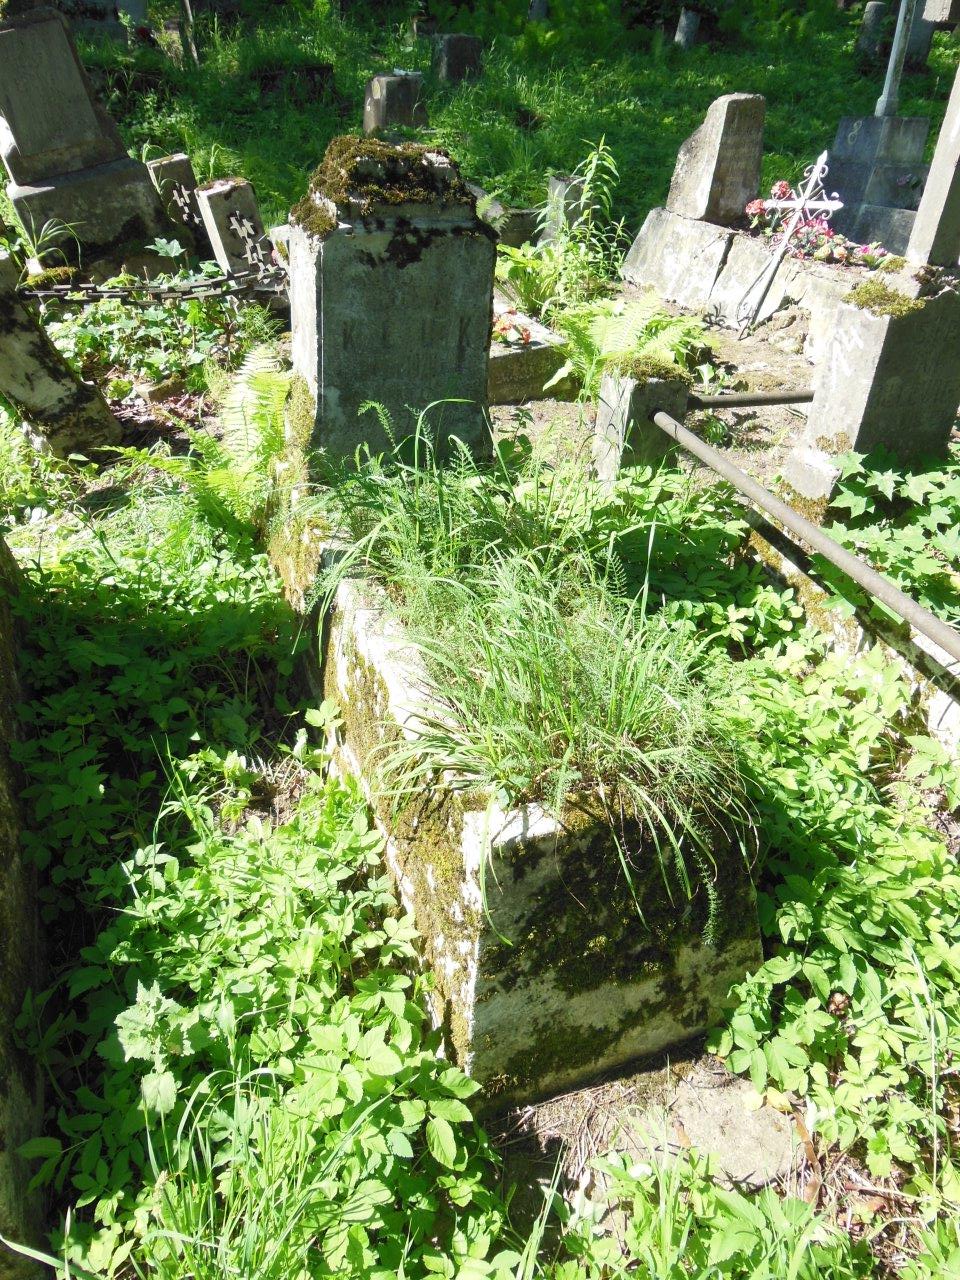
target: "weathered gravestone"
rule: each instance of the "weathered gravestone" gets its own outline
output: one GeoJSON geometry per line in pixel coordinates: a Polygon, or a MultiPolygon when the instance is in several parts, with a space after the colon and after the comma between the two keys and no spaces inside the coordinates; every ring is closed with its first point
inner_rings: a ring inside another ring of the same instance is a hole
{"type": "Polygon", "coordinates": [[[167,216],[176,227],[180,239],[186,241],[185,248],[195,248],[200,252],[208,252],[211,247],[197,199],[197,179],[189,156],[184,153],[176,153],[146,162],[148,171],[157,190],[167,216]]]}
{"type": "Polygon", "coordinates": [[[76,239],[89,256],[99,256],[128,244],[142,244],[170,229],[145,166],[128,156],[114,123],[94,99],[61,13],[42,7],[0,23],[0,150],[11,179],[7,190],[19,217],[29,231],[36,235],[53,219],[68,226],[73,234],[63,241],[64,249],[76,239]]]}
{"type": "Polygon", "coordinates": [[[29,305],[17,295],[21,270],[12,258],[4,256],[0,258],[0,396],[19,412],[56,454],[63,456],[75,452],[88,456],[102,446],[118,443],[121,435],[119,424],[96,387],[81,380],[52,343],[29,305]]]}
{"type": "Polygon", "coordinates": [[[367,82],[365,90],[363,123],[364,133],[369,134],[398,127],[413,128],[427,127],[428,122],[426,107],[422,99],[423,89],[423,77],[420,73],[396,70],[392,73],[373,76],[367,82]]]}
{"type": "Polygon", "coordinates": [[[683,7],[680,11],[678,22],[674,37],[674,43],[679,47],[685,50],[693,48],[696,43],[702,17],[698,11],[683,7]]]}
{"type": "Polygon", "coordinates": [[[364,441],[376,452],[389,447],[391,441],[375,413],[360,414],[362,405],[373,401],[388,411],[398,436],[410,434],[417,413],[438,401],[462,400],[433,408],[429,417],[441,447],[451,433],[479,453],[489,447],[485,415],[496,233],[477,216],[475,202],[453,161],[443,152],[412,144],[393,146],[374,140],[345,137],[332,140],[305,196],[292,211],[289,253],[293,362],[302,395],[291,433],[304,445],[322,446],[333,455],[351,457],[364,441]]]}
{"type": "Polygon", "coordinates": [[[442,83],[458,84],[465,80],[478,77],[482,71],[483,43],[479,37],[464,34],[454,33],[434,36],[432,64],[434,73],[442,83]]]}
{"type": "Polygon", "coordinates": [[[860,243],[879,241],[892,253],[902,253],[910,236],[916,210],[928,170],[923,158],[930,121],[925,117],[875,116],[861,118],[845,118],[840,121],[828,161],[829,187],[838,192],[845,206],[834,217],[835,228],[860,243]]]}
{"type": "Polygon", "coordinates": [[[552,175],[548,178],[546,206],[543,229],[540,236],[540,242],[545,243],[555,240],[565,228],[570,228],[595,211],[596,206],[591,204],[584,178],[578,175],[552,175]]]}
{"type": "Polygon", "coordinates": [[[869,0],[865,7],[855,46],[856,53],[869,61],[877,60],[887,33],[887,19],[890,7],[886,0],[869,0]]]}
{"type": "Polygon", "coordinates": [[[814,381],[814,395],[802,439],[788,459],[783,476],[800,495],[815,500],[829,497],[839,473],[836,457],[850,450],[865,454],[881,446],[903,462],[913,462],[945,452],[960,402],[960,296],[949,281],[922,286],[907,270],[899,275],[870,278],[854,288],[835,314],[832,340],[814,381]]]}
{"type": "Polygon", "coordinates": [[[919,0],[914,15],[907,40],[906,53],[906,64],[913,69],[921,69],[926,66],[935,32],[950,29],[960,23],[960,0],[919,0]]]}
{"type": "Polygon", "coordinates": [[[657,466],[677,450],[676,444],[651,421],[653,413],[663,410],[682,422],[687,410],[690,382],[679,377],[607,372],[603,377],[600,389],[592,452],[593,469],[598,479],[605,484],[612,484],[622,467],[633,465],[657,466]]]}
{"type": "Polygon", "coordinates": [[[954,82],[943,123],[938,138],[933,160],[906,249],[906,256],[911,262],[941,266],[955,269],[960,261],[960,71],[954,82]]]}
{"type": "Polygon", "coordinates": [[[107,39],[126,40],[129,26],[134,32],[148,30],[148,0],[53,0],[54,6],[68,17],[72,31],[89,39],[107,39]]]}
{"type": "Polygon", "coordinates": [[[217,179],[196,189],[196,197],[203,224],[217,263],[226,274],[235,274],[257,271],[269,265],[272,257],[272,247],[266,235],[255,194],[251,184],[242,178],[217,179]]]}
{"type": "Polygon", "coordinates": [[[666,205],[667,209],[688,218],[726,225],[742,220],[746,203],[758,194],[762,159],[765,100],[761,95],[728,94],[714,101],[709,108],[704,122],[684,143],[680,149],[666,205]]]}

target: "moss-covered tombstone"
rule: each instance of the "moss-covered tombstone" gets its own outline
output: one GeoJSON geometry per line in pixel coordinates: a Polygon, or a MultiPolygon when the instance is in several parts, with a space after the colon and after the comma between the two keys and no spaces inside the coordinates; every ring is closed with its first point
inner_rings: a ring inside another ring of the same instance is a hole
{"type": "Polygon", "coordinates": [[[462,181],[456,164],[442,151],[412,144],[395,146],[376,139],[343,136],[332,141],[303,198],[291,211],[289,253],[293,362],[312,399],[311,448],[324,447],[331,455],[351,457],[364,442],[376,452],[413,431],[418,413],[430,407],[427,423],[441,447],[452,434],[480,453],[488,446],[485,415],[496,233],[477,216],[475,198],[462,181]],[[389,422],[367,407],[371,402],[385,411],[389,422]]]}
{"type": "Polygon", "coordinates": [[[349,581],[341,582],[324,644],[324,694],[339,701],[344,723],[335,751],[343,767],[366,781],[387,841],[388,864],[423,939],[424,960],[434,976],[433,1009],[454,1059],[482,1083],[488,1108],[542,1098],[688,1040],[714,1023],[732,984],[762,963],[754,894],[744,857],[734,840],[717,837],[712,859],[687,893],[669,853],[634,825],[614,832],[594,802],[571,807],[560,822],[538,804],[506,810],[489,795],[457,789],[453,778],[397,807],[374,783],[385,744],[399,737],[414,738],[426,710],[424,671],[401,626],[390,617],[378,588],[349,581]]]}

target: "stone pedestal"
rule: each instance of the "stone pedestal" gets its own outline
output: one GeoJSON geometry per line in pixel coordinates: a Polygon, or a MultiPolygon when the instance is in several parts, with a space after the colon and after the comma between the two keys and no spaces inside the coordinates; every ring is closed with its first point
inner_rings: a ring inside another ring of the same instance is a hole
{"type": "Polygon", "coordinates": [[[788,460],[783,476],[799,494],[812,499],[828,497],[839,474],[835,458],[851,449],[864,454],[882,446],[907,463],[944,454],[960,402],[960,364],[955,355],[960,346],[960,295],[949,288],[930,298],[910,297],[917,290],[906,282],[905,292],[887,286],[885,294],[877,292],[877,278],[855,289],[836,311],[832,343],[817,374],[804,437],[788,460]],[[856,302],[869,296],[873,310],[856,302]]]}
{"type": "Polygon", "coordinates": [[[683,144],[679,151],[666,208],[685,217],[727,225],[743,220],[745,206],[759,191],[763,144],[765,101],[761,95],[728,94],[714,101],[709,108],[704,122],[683,144]]]}
{"type": "Polygon", "coordinates": [[[197,179],[189,156],[184,153],[176,153],[147,162],[147,168],[151,179],[159,195],[167,216],[177,228],[178,236],[187,248],[194,248],[201,253],[211,252],[210,241],[206,231],[197,198],[197,179]]]}
{"type": "Polygon", "coordinates": [[[0,393],[41,436],[57,456],[78,453],[88,457],[102,446],[119,443],[121,428],[98,388],[83,381],[54,346],[28,304],[16,295],[21,273],[14,259],[0,256],[0,393]]]}
{"type": "Polygon", "coordinates": [[[453,162],[443,152],[409,144],[397,148],[377,141],[341,137],[332,142],[305,198],[292,210],[289,249],[293,363],[303,394],[292,432],[303,445],[311,442],[340,457],[351,457],[364,442],[375,452],[390,448],[390,438],[374,411],[361,412],[361,406],[374,401],[389,413],[397,438],[412,433],[418,413],[432,405],[427,421],[442,449],[452,434],[480,454],[490,448],[485,413],[496,233],[476,215],[475,202],[453,162]]]}
{"type": "Polygon", "coordinates": [[[368,79],[365,90],[363,125],[364,133],[370,134],[399,127],[415,129],[428,126],[427,108],[422,100],[423,90],[423,76],[418,72],[397,72],[393,74],[376,75],[368,79]]]}
{"type": "Polygon", "coordinates": [[[100,256],[127,243],[141,243],[170,230],[145,166],[128,156],[115,125],[96,101],[76,55],[63,15],[43,7],[0,23],[0,150],[11,179],[7,192],[27,229],[38,235],[46,222],[56,219],[70,227],[73,234],[62,239],[65,251],[77,240],[88,257],[100,256]]]}
{"type": "Polygon", "coordinates": [[[458,84],[467,79],[479,77],[482,72],[483,42],[479,37],[462,34],[442,34],[434,36],[432,64],[433,72],[442,83],[458,84]]]}
{"type": "MultiPolygon", "coordinates": [[[[613,831],[599,814],[571,810],[563,824],[535,804],[507,811],[492,797],[440,787],[425,791],[400,811],[368,789],[377,821],[386,839],[388,867],[421,937],[425,962],[436,979],[430,997],[435,1022],[444,1029],[449,1055],[484,1087],[480,1102],[488,1111],[529,1102],[593,1081],[640,1058],[684,1043],[714,1023],[732,985],[758,966],[761,957],[754,894],[743,855],[728,839],[718,839],[712,885],[719,896],[719,935],[705,942],[706,888],[699,883],[690,898],[670,866],[665,882],[659,858],[641,830],[613,831]],[[621,872],[618,839],[644,854],[636,859],[632,891],[621,872]]],[[[348,581],[340,584],[326,636],[323,693],[344,708],[334,761],[368,787],[378,748],[399,736],[415,738],[428,681],[401,628],[391,620],[380,590],[348,581]]]]}
{"type": "Polygon", "coordinates": [[[602,378],[592,450],[593,469],[598,479],[611,485],[623,466],[636,465],[657,466],[677,450],[677,444],[651,421],[652,413],[663,410],[681,422],[687,411],[689,384],[684,380],[666,380],[656,377],[634,377],[608,372],[602,378]]]}
{"type": "Polygon", "coordinates": [[[265,231],[252,185],[243,178],[219,179],[196,189],[196,197],[204,228],[218,265],[226,274],[238,274],[257,270],[271,263],[272,247],[265,231]]]}

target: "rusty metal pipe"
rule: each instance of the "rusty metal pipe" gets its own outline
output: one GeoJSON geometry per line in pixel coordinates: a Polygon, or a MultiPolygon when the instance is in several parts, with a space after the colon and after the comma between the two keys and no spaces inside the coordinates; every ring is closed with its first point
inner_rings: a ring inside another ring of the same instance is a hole
{"type": "Polygon", "coordinates": [[[714,395],[704,395],[694,392],[690,393],[689,404],[692,409],[751,407],[797,403],[807,403],[813,400],[814,394],[812,389],[796,389],[776,392],[745,392],[714,395]]]}

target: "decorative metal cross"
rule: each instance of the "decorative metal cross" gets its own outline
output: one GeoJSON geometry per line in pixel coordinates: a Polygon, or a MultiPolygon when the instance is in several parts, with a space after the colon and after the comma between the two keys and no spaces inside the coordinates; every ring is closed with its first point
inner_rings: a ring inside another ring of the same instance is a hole
{"type": "Polygon", "coordinates": [[[252,268],[261,268],[266,266],[267,262],[263,246],[263,237],[259,236],[254,225],[249,219],[235,211],[229,216],[228,227],[244,245],[244,256],[252,268]]]}
{"type": "Polygon", "coordinates": [[[764,209],[791,214],[781,234],[780,242],[770,262],[749,287],[739,302],[736,312],[741,338],[755,322],[781,264],[789,251],[791,238],[799,225],[815,216],[825,221],[844,206],[836,193],[827,197],[823,183],[828,171],[827,165],[828,151],[823,151],[813,165],[807,167],[804,172],[805,181],[798,196],[782,199],[764,200],[764,209]]]}

